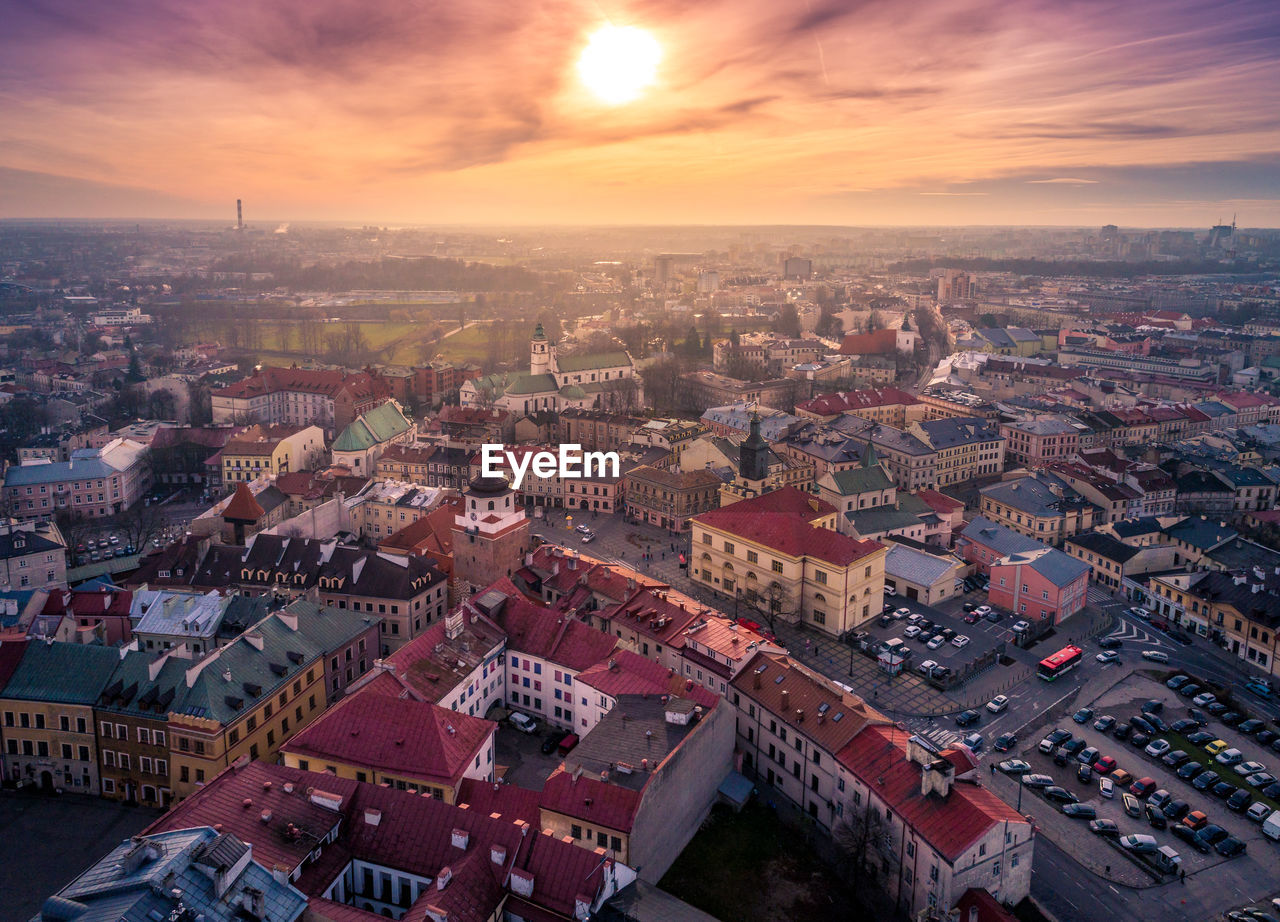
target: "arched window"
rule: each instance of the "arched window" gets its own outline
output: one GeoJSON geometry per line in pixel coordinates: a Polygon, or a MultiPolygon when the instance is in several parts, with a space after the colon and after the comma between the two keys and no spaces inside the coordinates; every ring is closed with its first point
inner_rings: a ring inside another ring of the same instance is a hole
{"type": "Polygon", "coordinates": [[[494,511],[495,509],[495,502],[493,501],[489,501],[488,506],[489,511],[494,511]]]}

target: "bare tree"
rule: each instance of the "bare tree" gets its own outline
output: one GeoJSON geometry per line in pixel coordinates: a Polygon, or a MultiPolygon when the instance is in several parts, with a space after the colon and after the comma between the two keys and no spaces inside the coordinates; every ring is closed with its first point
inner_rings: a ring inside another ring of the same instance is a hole
{"type": "Polygon", "coordinates": [[[846,860],[844,864],[855,883],[877,884],[891,875],[899,859],[893,849],[889,829],[880,810],[869,803],[864,806],[850,801],[845,804],[843,815],[832,830],[833,842],[846,860]]]}
{"type": "Polygon", "coordinates": [[[138,502],[126,510],[113,517],[111,523],[114,530],[122,534],[126,542],[142,552],[150,541],[162,532],[167,524],[162,508],[159,503],[138,502]]]}

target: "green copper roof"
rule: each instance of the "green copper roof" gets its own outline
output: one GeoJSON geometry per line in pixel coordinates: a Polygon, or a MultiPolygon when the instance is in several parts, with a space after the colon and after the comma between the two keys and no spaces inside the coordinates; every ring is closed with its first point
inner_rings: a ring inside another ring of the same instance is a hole
{"type": "Polygon", "coordinates": [[[576,385],[566,385],[561,388],[559,392],[561,396],[567,399],[582,399],[586,397],[586,392],[580,387],[576,385]]]}
{"type": "Polygon", "coordinates": [[[844,496],[851,496],[863,493],[884,490],[893,487],[893,482],[880,466],[860,467],[829,474],[838,493],[844,496]]]}
{"type": "Polygon", "coordinates": [[[394,401],[388,401],[362,415],[346,427],[333,444],[333,451],[363,451],[401,435],[411,428],[411,424],[394,401]]]}
{"type": "Polygon", "coordinates": [[[630,357],[626,352],[619,351],[596,354],[558,356],[556,362],[558,370],[563,373],[568,372],[577,372],[601,369],[630,366],[632,362],[630,357]]]}
{"type": "Polygon", "coordinates": [[[535,340],[546,340],[547,338],[542,323],[538,321],[532,339],[535,340]]]}
{"type": "Polygon", "coordinates": [[[559,389],[553,374],[532,374],[525,372],[509,375],[506,386],[506,393],[517,395],[524,395],[538,393],[552,393],[559,389]]]}
{"type": "Polygon", "coordinates": [[[120,652],[117,648],[75,643],[31,641],[2,694],[7,698],[69,704],[94,705],[120,661],[120,652]]]}

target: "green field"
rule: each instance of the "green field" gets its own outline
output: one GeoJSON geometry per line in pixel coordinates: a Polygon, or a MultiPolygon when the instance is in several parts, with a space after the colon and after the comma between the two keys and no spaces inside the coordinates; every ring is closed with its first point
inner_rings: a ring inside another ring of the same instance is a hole
{"type": "MultiPolygon", "coordinates": [[[[360,329],[367,349],[377,361],[392,364],[416,364],[423,360],[423,347],[428,337],[440,327],[434,323],[413,323],[378,321],[358,321],[352,323],[360,329]]],[[[318,335],[321,343],[319,352],[314,354],[304,350],[301,325],[274,321],[249,321],[256,324],[254,352],[260,361],[279,361],[309,358],[325,358],[327,337],[344,335],[348,326],[346,322],[320,325],[318,335]]]]}

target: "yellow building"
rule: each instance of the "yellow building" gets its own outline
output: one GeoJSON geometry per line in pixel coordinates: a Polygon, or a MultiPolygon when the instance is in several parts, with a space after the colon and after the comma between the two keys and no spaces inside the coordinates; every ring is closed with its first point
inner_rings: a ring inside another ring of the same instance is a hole
{"type": "Polygon", "coordinates": [[[319,427],[267,426],[255,425],[229,440],[220,452],[222,477],[225,484],[250,481],[264,474],[274,477],[282,473],[317,468],[325,458],[324,433],[319,427]]]}
{"type": "Polygon", "coordinates": [[[328,655],[350,645],[360,634],[368,652],[360,672],[368,670],[376,653],[378,619],[368,620],[353,612],[321,608],[301,600],[269,616],[229,644],[191,666],[168,714],[171,784],[174,798],[181,800],[239,758],[273,761],[281,744],[324,711],[328,704],[326,662],[328,655]]]}
{"type": "Polygon", "coordinates": [[[1280,577],[1271,570],[1258,567],[1231,571],[1210,570],[1153,577],[1149,585],[1153,615],[1215,641],[1244,661],[1272,676],[1280,675],[1276,662],[1280,616],[1273,601],[1280,592],[1280,577]]]}
{"type": "Polygon", "coordinates": [[[835,531],[837,510],[828,503],[794,488],[784,488],[696,516],[692,521],[690,576],[697,582],[770,618],[809,624],[832,635],[840,635],[879,615],[883,603],[885,547],[877,542],[852,539],[835,531]]]}
{"type": "Polygon", "coordinates": [[[283,745],[281,752],[285,765],[304,770],[331,772],[338,777],[431,795],[450,804],[457,802],[458,789],[464,778],[493,782],[496,723],[440,707],[433,703],[399,695],[407,690],[388,672],[334,707],[331,711],[283,745]]]}

